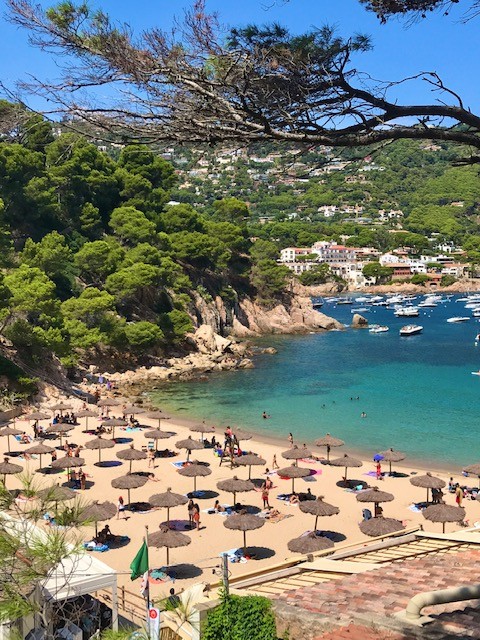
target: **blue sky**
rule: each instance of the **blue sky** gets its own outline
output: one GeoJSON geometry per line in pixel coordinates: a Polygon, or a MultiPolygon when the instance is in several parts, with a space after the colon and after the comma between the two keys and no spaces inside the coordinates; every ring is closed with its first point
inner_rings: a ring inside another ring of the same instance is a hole
{"type": "MultiPolygon", "coordinates": [[[[435,71],[441,76],[445,84],[462,95],[465,105],[475,111],[480,111],[480,87],[477,81],[480,58],[478,39],[480,31],[480,18],[464,25],[460,23],[461,12],[459,8],[448,17],[433,13],[427,19],[407,28],[404,22],[396,20],[382,26],[374,15],[366,11],[356,0],[208,0],[207,9],[218,12],[223,24],[234,26],[250,23],[263,24],[276,21],[299,33],[324,24],[336,25],[340,34],[347,36],[357,32],[371,35],[374,47],[373,51],[363,55],[356,61],[356,67],[379,79],[398,79],[423,71],[435,71]]],[[[9,85],[28,74],[53,77],[56,73],[54,62],[50,55],[33,48],[28,44],[27,34],[2,19],[0,26],[0,78],[9,85]]],[[[103,9],[113,17],[130,24],[134,30],[140,31],[153,25],[168,28],[174,16],[180,16],[189,3],[181,0],[97,0],[91,4],[103,9]]],[[[434,100],[425,82],[397,89],[398,98],[404,101],[424,102],[434,100]]],[[[39,3],[46,7],[56,3],[43,1],[39,3]]]]}

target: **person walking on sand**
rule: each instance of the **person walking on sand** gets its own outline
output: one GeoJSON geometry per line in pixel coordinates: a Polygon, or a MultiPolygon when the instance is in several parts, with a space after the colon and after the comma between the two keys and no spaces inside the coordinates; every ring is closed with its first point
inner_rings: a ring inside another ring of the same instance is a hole
{"type": "Polygon", "coordinates": [[[187,505],[187,508],[189,520],[189,525],[191,529],[193,529],[194,523],[194,519],[193,519],[195,507],[194,503],[192,499],[190,499],[187,505]]]}
{"type": "Polygon", "coordinates": [[[265,482],[262,488],[262,493],[263,509],[271,509],[271,507],[269,503],[269,490],[266,485],[265,482]]]}
{"type": "Polygon", "coordinates": [[[193,507],[193,522],[197,531],[200,529],[200,509],[199,505],[195,503],[193,507]]]}
{"type": "Polygon", "coordinates": [[[294,443],[293,434],[290,432],[288,436],[288,440],[291,447],[293,447],[294,443]]]}
{"type": "Polygon", "coordinates": [[[272,470],[279,469],[279,464],[278,466],[276,454],[273,455],[272,464],[272,470]]]}
{"type": "Polygon", "coordinates": [[[86,489],[86,474],[82,471],[84,470],[80,469],[79,474],[80,489],[83,491],[86,489]]]}
{"type": "Polygon", "coordinates": [[[117,506],[117,518],[118,520],[121,512],[123,514],[123,518],[125,518],[125,506],[124,501],[122,496],[121,495],[118,499],[117,506]]]}
{"type": "Polygon", "coordinates": [[[152,449],[148,451],[148,467],[155,467],[155,451],[156,450],[152,449]]]}
{"type": "Polygon", "coordinates": [[[376,468],[376,478],[377,480],[381,480],[382,478],[382,473],[380,461],[377,461],[376,468]]]}
{"type": "Polygon", "coordinates": [[[461,507],[464,495],[463,490],[457,482],[455,492],[455,501],[458,507],[461,507]]]}

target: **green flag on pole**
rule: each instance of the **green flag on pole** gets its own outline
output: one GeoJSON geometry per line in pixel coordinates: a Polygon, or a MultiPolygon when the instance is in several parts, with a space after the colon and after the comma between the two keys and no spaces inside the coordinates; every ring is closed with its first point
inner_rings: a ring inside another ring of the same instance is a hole
{"type": "Polygon", "coordinates": [[[136,555],[132,562],[130,566],[131,572],[131,580],[134,580],[139,577],[143,575],[147,572],[149,568],[148,553],[148,548],[146,542],[144,541],[142,546],[136,555]]]}

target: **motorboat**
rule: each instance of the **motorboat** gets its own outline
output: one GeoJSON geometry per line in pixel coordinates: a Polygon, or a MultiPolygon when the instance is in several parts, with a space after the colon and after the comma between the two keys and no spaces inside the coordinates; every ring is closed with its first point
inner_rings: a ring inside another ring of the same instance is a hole
{"type": "Polygon", "coordinates": [[[369,327],[369,332],[378,334],[379,333],[384,333],[389,331],[389,327],[385,325],[378,325],[374,324],[376,325],[371,325],[370,329],[369,327]]]}
{"type": "Polygon", "coordinates": [[[353,304],[353,300],[348,298],[343,298],[345,299],[338,299],[337,304],[338,305],[349,305],[353,304]]]}
{"type": "Polygon", "coordinates": [[[322,307],[324,303],[323,299],[313,299],[312,301],[312,305],[313,309],[318,309],[322,307]]]}
{"type": "Polygon", "coordinates": [[[472,310],[472,317],[480,317],[480,308],[476,308],[472,310]]]}
{"type": "Polygon", "coordinates": [[[458,323],[465,322],[470,320],[470,317],[450,317],[452,318],[448,318],[447,321],[449,323],[458,323]]]}
{"type": "Polygon", "coordinates": [[[418,307],[411,306],[409,307],[401,307],[397,308],[394,312],[394,315],[398,317],[417,317],[419,316],[419,312],[418,307]]]}
{"type": "Polygon", "coordinates": [[[406,337],[415,335],[420,334],[423,330],[423,326],[411,324],[412,325],[406,325],[401,328],[399,332],[400,336],[402,336],[406,337]]]}
{"type": "Polygon", "coordinates": [[[432,298],[427,298],[418,304],[418,307],[427,308],[433,308],[437,306],[438,306],[438,301],[432,298]]]}
{"type": "Polygon", "coordinates": [[[352,314],[357,313],[361,313],[370,312],[370,309],[369,309],[365,307],[362,307],[358,308],[352,308],[351,311],[352,314]]]}

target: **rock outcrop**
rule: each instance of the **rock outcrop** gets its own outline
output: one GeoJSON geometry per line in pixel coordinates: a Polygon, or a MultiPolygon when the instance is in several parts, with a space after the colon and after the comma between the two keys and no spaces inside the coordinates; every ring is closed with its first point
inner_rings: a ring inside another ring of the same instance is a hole
{"type": "Polygon", "coordinates": [[[368,320],[359,314],[355,313],[357,314],[354,314],[352,320],[351,327],[355,329],[362,328],[367,328],[369,323],[368,324],[368,320]]]}

